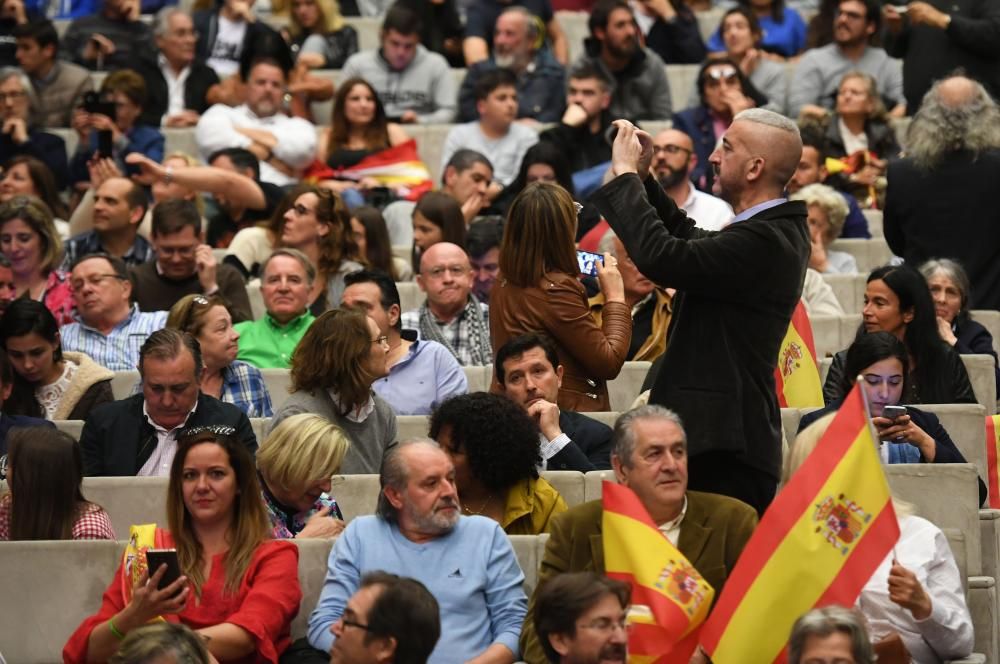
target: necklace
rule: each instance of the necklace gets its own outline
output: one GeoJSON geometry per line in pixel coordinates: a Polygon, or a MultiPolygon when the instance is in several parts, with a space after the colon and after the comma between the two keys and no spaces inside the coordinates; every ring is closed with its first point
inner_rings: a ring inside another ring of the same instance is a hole
{"type": "Polygon", "coordinates": [[[493,497],[491,493],[482,504],[478,511],[470,509],[467,505],[463,505],[463,511],[468,514],[475,515],[481,515],[485,512],[491,501],[493,497]]]}

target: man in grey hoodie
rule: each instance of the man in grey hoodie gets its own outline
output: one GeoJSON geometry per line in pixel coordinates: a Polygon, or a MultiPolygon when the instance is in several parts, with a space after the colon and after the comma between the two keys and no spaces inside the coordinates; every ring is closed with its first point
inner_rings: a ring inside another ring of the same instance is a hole
{"type": "Polygon", "coordinates": [[[412,10],[397,3],[387,11],[381,30],[381,45],[379,49],[359,52],[350,57],[345,64],[342,73],[342,80],[357,77],[362,78],[373,86],[381,101],[390,120],[403,123],[440,124],[451,123],[455,117],[457,93],[454,79],[446,59],[438,53],[429,51],[420,44],[420,19],[412,10]]]}

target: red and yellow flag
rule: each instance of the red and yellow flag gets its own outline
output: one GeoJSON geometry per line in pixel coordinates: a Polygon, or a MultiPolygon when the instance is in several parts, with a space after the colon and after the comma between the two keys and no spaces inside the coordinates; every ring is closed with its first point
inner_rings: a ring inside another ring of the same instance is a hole
{"type": "Polygon", "coordinates": [[[707,616],[715,591],[657,527],[634,492],[627,487],[605,481],[603,485],[603,541],[606,576],[630,583],[632,590],[631,628],[628,647],[630,664],[647,664],[687,663],[697,643],[697,629],[707,616]]]}
{"type": "Polygon", "coordinates": [[[822,439],[768,508],[729,577],[714,610],[702,629],[701,643],[715,664],[760,664],[785,661],[785,645],[795,620],[811,608],[833,604],[852,606],[867,581],[898,540],[899,527],[859,386],[853,387],[822,439]]]}
{"type": "Polygon", "coordinates": [[[325,179],[336,178],[360,181],[367,177],[376,179],[380,185],[391,189],[401,198],[414,202],[424,193],[433,189],[430,171],[419,158],[415,138],[367,156],[349,168],[333,169],[325,164],[316,162],[306,171],[305,179],[313,182],[325,179]]]}
{"type": "Polygon", "coordinates": [[[1000,509],[1000,465],[998,461],[1000,457],[1000,415],[986,416],[986,442],[988,485],[988,496],[989,508],[1000,509]]]}
{"type": "Polygon", "coordinates": [[[780,407],[803,408],[820,407],[824,405],[820,375],[810,321],[802,301],[800,299],[793,313],[788,329],[779,349],[778,361],[775,370],[776,391],[780,407]]]}

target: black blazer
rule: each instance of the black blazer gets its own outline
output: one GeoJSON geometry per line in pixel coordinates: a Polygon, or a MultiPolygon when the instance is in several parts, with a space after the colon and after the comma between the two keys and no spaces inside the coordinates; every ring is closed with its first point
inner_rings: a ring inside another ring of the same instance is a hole
{"type": "Polygon", "coordinates": [[[650,177],[644,183],[633,174],[618,177],[595,193],[591,199],[619,236],[639,270],[658,285],[684,291],[684,296],[675,307],[662,367],[652,388],[650,402],[676,410],[685,424],[690,456],[720,452],[730,455],[735,462],[758,470],[777,480],[780,474],[781,424],[774,379],[779,347],[800,296],[810,251],[804,202],[784,202],[717,232],[699,230],[650,177]]]}
{"type": "MultiPolygon", "coordinates": [[[[147,88],[147,99],[139,122],[156,127],[160,126],[169,104],[169,94],[166,81],[156,59],[144,58],[135,64],[134,69],[145,79],[147,88]]],[[[209,107],[206,97],[210,87],[220,82],[215,71],[201,60],[197,59],[191,64],[191,70],[184,87],[184,108],[203,114],[209,107]]]]}
{"type": "Polygon", "coordinates": [[[570,438],[571,443],[567,445],[557,454],[548,460],[547,470],[574,470],[582,472],[610,469],[611,429],[603,423],[576,412],[560,410],[559,424],[562,432],[570,438]]]}
{"type": "MultiPolygon", "coordinates": [[[[124,399],[101,405],[95,409],[85,422],[80,439],[86,476],[135,476],[149,458],[156,445],[155,429],[143,415],[144,396],[140,393],[124,399]]],[[[248,418],[239,408],[204,394],[200,392],[196,410],[189,418],[187,426],[192,427],[204,425],[228,425],[236,428],[236,436],[254,456],[257,448],[257,441],[248,418]]]]}
{"type": "Polygon", "coordinates": [[[44,419],[19,415],[11,415],[0,412],[0,456],[6,456],[7,450],[7,445],[6,441],[9,431],[14,428],[23,427],[43,426],[54,427],[54,423],[44,419]]]}

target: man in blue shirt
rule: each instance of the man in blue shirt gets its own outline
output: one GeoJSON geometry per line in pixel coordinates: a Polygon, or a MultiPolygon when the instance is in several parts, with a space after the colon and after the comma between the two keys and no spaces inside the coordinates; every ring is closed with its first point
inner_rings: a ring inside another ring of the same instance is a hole
{"type": "Polygon", "coordinates": [[[416,579],[425,585],[440,603],[441,638],[428,661],[432,664],[471,660],[479,657],[494,662],[514,663],[518,656],[518,640],[526,612],[526,599],[522,586],[524,577],[507,536],[495,521],[481,516],[462,516],[455,483],[454,468],[447,455],[431,440],[403,442],[387,451],[382,467],[377,515],[355,518],[336,541],[331,552],[327,577],[317,607],[309,618],[308,643],[323,654],[328,653],[336,640],[329,628],[343,616],[349,598],[356,592],[362,575],[379,569],[416,579]]]}
{"type": "Polygon", "coordinates": [[[345,276],[346,287],[341,300],[343,305],[360,308],[378,324],[381,333],[387,337],[390,348],[388,362],[390,369],[389,375],[376,381],[372,386],[376,393],[389,403],[397,415],[427,415],[442,402],[453,396],[468,393],[467,377],[457,360],[447,348],[438,342],[418,339],[415,331],[402,329],[400,299],[397,287],[389,276],[381,272],[362,270],[345,276]]]}

